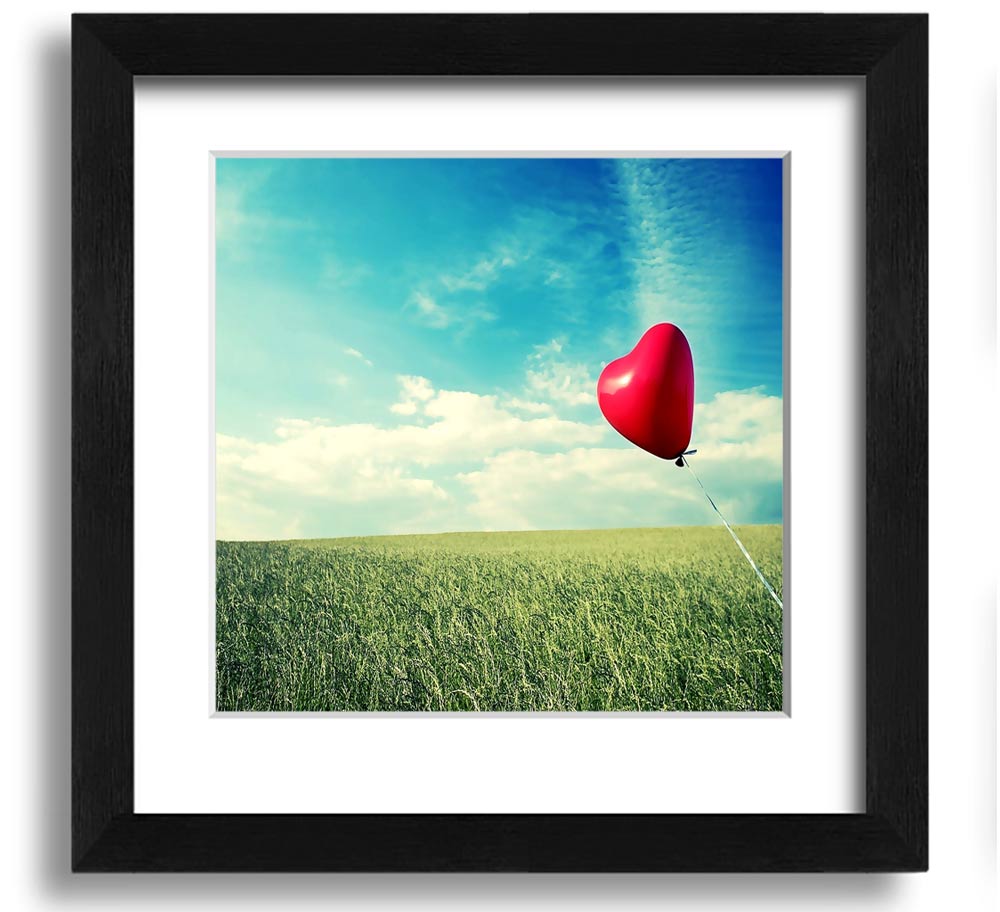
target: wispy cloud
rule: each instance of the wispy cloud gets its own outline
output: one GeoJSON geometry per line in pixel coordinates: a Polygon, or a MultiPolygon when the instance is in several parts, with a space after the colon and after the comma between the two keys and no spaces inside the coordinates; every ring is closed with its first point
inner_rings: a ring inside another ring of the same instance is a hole
{"type": "Polygon", "coordinates": [[[455,330],[459,338],[467,336],[480,324],[494,322],[498,317],[496,311],[487,301],[487,292],[502,279],[504,274],[520,264],[526,256],[516,250],[516,245],[507,241],[494,243],[488,251],[465,260],[467,264],[458,269],[439,269],[436,275],[422,277],[420,287],[413,291],[407,306],[411,309],[417,322],[427,327],[442,330],[455,330]]]}
{"type": "Polygon", "coordinates": [[[417,321],[428,328],[443,330],[451,328],[457,329],[460,335],[469,333],[477,324],[496,320],[496,314],[483,305],[467,303],[463,304],[457,303],[447,307],[439,303],[435,297],[423,291],[415,291],[410,298],[409,305],[417,321]]]}
{"type": "Polygon", "coordinates": [[[623,278],[615,241],[620,224],[592,201],[565,198],[550,188],[538,188],[530,202],[519,203],[506,212],[501,228],[494,228],[487,244],[449,252],[448,261],[423,262],[414,269],[414,291],[408,304],[416,321],[431,328],[452,330],[466,336],[483,323],[521,320],[531,301],[544,302],[551,322],[565,324],[588,319],[587,306],[580,306],[597,296],[605,313],[620,306],[623,278]],[[587,288],[586,295],[571,295],[571,291],[581,285],[587,288]]]}
{"type": "Polygon", "coordinates": [[[369,367],[373,367],[373,362],[365,356],[362,352],[355,348],[351,347],[345,347],[343,350],[344,354],[348,355],[349,357],[357,359],[369,367]]]}
{"type": "Polygon", "coordinates": [[[275,168],[270,164],[260,164],[253,168],[241,167],[237,176],[227,169],[225,158],[216,162],[217,178],[215,190],[215,214],[214,231],[217,250],[222,254],[238,261],[251,259],[255,252],[274,242],[276,235],[315,229],[314,224],[308,219],[274,211],[263,198],[263,192],[275,168]]]}
{"type": "Polygon", "coordinates": [[[410,302],[416,311],[419,321],[432,328],[439,329],[445,329],[453,323],[452,315],[430,295],[421,291],[414,291],[410,302]]]}
{"type": "Polygon", "coordinates": [[[465,271],[455,274],[443,274],[438,278],[441,284],[448,292],[467,291],[484,291],[498,280],[502,271],[516,265],[517,260],[510,250],[502,250],[494,254],[481,258],[465,271]]]}
{"type": "Polygon", "coordinates": [[[324,282],[330,285],[342,288],[354,287],[371,275],[371,268],[365,263],[357,261],[346,260],[330,253],[323,255],[322,277],[324,282]]]}
{"type": "Polygon", "coordinates": [[[705,382],[713,389],[761,375],[761,359],[772,377],[781,363],[781,259],[780,194],[761,191],[764,175],[780,175],[780,163],[774,160],[622,159],[617,162],[617,184],[625,207],[627,232],[623,250],[634,277],[632,300],[638,332],[665,320],[681,326],[691,342],[700,383],[705,382]],[[744,340],[747,350],[739,351],[734,342],[744,340]]]}
{"type": "Polygon", "coordinates": [[[561,339],[554,339],[546,344],[535,346],[534,352],[528,357],[528,367],[526,373],[526,389],[536,397],[566,406],[584,406],[596,403],[595,382],[586,364],[570,362],[561,356],[565,342],[561,339]]]}
{"type": "MultiPolygon", "coordinates": [[[[618,163],[620,183],[628,215],[629,253],[636,281],[634,301],[641,325],[645,327],[668,319],[691,326],[694,322],[709,323],[715,319],[715,302],[706,286],[705,257],[726,257],[725,249],[707,250],[704,241],[712,206],[691,184],[688,172],[694,175],[696,166],[685,167],[684,159],[667,162],[621,158],[618,163]]],[[[704,187],[704,177],[698,172],[699,186],[704,187]]]]}

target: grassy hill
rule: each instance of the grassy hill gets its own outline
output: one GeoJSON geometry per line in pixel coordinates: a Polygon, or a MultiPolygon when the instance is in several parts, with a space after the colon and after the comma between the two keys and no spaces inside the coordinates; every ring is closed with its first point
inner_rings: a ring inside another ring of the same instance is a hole
{"type": "MultiPolygon", "coordinates": [[[[260,543],[219,542],[217,552],[217,708],[224,711],[518,711],[781,710],[782,698],[782,619],[779,611],[722,527],[677,527],[660,529],[418,535],[260,543]]],[[[737,531],[780,596],[782,578],[782,527],[748,526],[737,531]]]]}

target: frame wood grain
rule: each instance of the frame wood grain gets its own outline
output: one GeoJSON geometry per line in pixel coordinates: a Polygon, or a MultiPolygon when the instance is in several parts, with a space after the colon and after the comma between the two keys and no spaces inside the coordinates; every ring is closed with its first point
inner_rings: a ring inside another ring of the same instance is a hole
{"type": "Polygon", "coordinates": [[[80,871],[917,871],[928,865],[927,449],[928,23],[926,15],[427,15],[74,15],[72,63],[72,511],[72,867],[80,871]],[[625,76],[863,76],[866,81],[866,308],[867,508],[866,521],[866,812],[862,814],[686,815],[141,815],[133,812],[133,173],[133,77],[142,75],[625,76]]]}

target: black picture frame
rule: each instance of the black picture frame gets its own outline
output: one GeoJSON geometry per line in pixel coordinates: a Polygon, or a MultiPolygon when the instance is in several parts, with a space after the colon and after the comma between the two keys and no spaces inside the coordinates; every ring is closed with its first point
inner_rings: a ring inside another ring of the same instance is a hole
{"type": "Polygon", "coordinates": [[[919,871],[928,866],[928,313],[928,20],[926,15],[559,15],[77,15],[72,25],[72,868],[77,871],[919,871]],[[866,454],[843,454],[866,462],[866,791],[864,814],[494,814],[281,815],[135,814],[133,799],[133,78],[145,76],[861,76],[866,85],[866,454]]]}

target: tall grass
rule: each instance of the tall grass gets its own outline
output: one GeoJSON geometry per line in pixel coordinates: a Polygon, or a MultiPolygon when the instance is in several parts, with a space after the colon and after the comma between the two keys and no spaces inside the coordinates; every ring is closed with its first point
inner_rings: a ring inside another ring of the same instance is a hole
{"type": "MultiPolygon", "coordinates": [[[[259,543],[217,543],[217,707],[225,711],[357,711],[442,710],[517,711],[780,710],[782,702],[782,615],[722,528],[683,528],[567,532],[473,533],[259,543]]],[[[780,594],[782,573],[781,526],[741,527],[738,532],[780,594]]]]}

